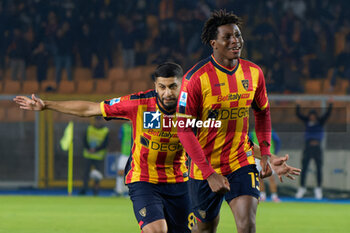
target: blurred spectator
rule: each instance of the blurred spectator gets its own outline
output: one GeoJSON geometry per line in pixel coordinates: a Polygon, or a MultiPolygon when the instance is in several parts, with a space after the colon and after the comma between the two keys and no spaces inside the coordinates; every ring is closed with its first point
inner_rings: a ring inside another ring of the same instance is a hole
{"type": "MultiPolygon", "coordinates": [[[[281,1],[275,0],[263,1],[253,0],[248,2],[243,0],[198,0],[194,1],[178,0],[146,0],[92,1],[88,2],[80,0],[58,1],[1,1],[0,6],[0,45],[0,70],[10,65],[14,71],[12,76],[23,76],[26,65],[38,64],[38,45],[42,49],[40,42],[44,42],[47,53],[47,66],[56,66],[56,79],[60,81],[62,69],[67,69],[68,79],[72,79],[71,71],[76,63],[74,55],[76,46],[83,67],[91,68],[94,77],[105,77],[106,68],[113,66],[113,58],[124,63],[125,68],[143,65],[162,60],[167,56],[171,60],[179,61],[186,69],[192,67],[197,60],[210,54],[210,48],[201,46],[200,36],[202,23],[214,9],[225,8],[229,11],[233,11],[242,17],[246,26],[243,31],[246,46],[243,52],[245,58],[253,60],[263,60],[272,82],[284,84],[287,79],[273,74],[278,66],[277,73],[291,68],[285,67],[284,56],[296,64],[303,77],[310,78],[324,79],[330,68],[334,68],[332,86],[336,81],[335,77],[344,75],[339,67],[339,55],[346,52],[346,39],[350,32],[349,12],[345,0],[329,0],[319,1],[291,0],[281,1]],[[30,27],[33,31],[36,45],[30,48],[32,41],[25,42],[31,51],[25,51],[27,57],[16,58],[13,31],[18,28],[21,32],[27,32],[30,27]],[[69,33],[58,36],[58,32],[65,24],[69,25],[69,33]],[[62,46],[67,37],[71,38],[65,49],[62,46]],[[11,55],[7,51],[11,44],[11,55]],[[123,14],[125,19],[120,22],[123,14]]],[[[275,92],[283,92],[285,88],[280,86],[275,92]]]]}
{"type": "Polygon", "coordinates": [[[83,187],[79,194],[81,195],[85,195],[87,191],[90,178],[94,180],[93,193],[95,195],[97,195],[99,190],[99,183],[103,176],[101,172],[102,170],[104,158],[107,153],[107,149],[109,130],[106,126],[103,125],[103,121],[102,117],[96,117],[88,127],[84,136],[84,150],[83,155],[85,159],[85,167],[83,183],[83,187]]]}
{"type": "Polygon", "coordinates": [[[350,83],[350,37],[350,33],[347,39],[344,51],[342,52],[336,57],[335,62],[333,73],[331,81],[331,88],[333,89],[335,85],[338,78],[348,80],[350,83]]]}
{"type": "Polygon", "coordinates": [[[136,35],[134,24],[131,22],[133,21],[124,16],[120,18],[120,28],[121,28],[120,32],[122,36],[120,36],[120,40],[122,45],[123,67],[126,68],[130,68],[134,67],[135,63],[135,50],[134,52],[136,35]]]}
{"type": "Polygon", "coordinates": [[[283,65],[284,69],[284,75],[283,73],[284,83],[284,91],[286,91],[290,93],[301,93],[304,91],[302,87],[303,87],[301,81],[302,77],[302,73],[299,71],[301,70],[296,63],[296,61],[291,58],[285,58],[285,61],[283,65]]]}
{"type": "Polygon", "coordinates": [[[92,68],[92,59],[93,49],[92,49],[94,42],[91,34],[90,27],[88,23],[84,23],[81,29],[81,32],[79,37],[79,41],[77,44],[80,57],[80,59],[82,67],[87,68],[92,68]]]}
{"type": "Polygon", "coordinates": [[[317,186],[314,190],[315,198],[319,200],[323,198],[322,187],[322,171],[323,155],[321,145],[322,141],[324,137],[324,126],[330,115],[332,111],[332,103],[330,100],[327,111],[323,114],[319,116],[315,109],[311,109],[307,115],[302,114],[300,109],[300,105],[297,103],[296,110],[296,114],[299,119],[304,122],[305,128],[305,137],[304,135],[305,143],[305,148],[302,157],[302,169],[301,173],[300,186],[296,194],[296,198],[301,198],[305,195],[306,191],[305,184],[306,176],[308,169],[309,163],[311,159],[315,160],[317,172],[317,186]]]}
{"type": "Polygon", "coordinates": [[[18,78],[22,80],[25,80],[26,76],[26,61],[28,54],[29,49],[29,45],[27,41],[23,38],[23,34],[21,30],[19,28],[15,28],[13,31],[13,36],[11,40],[10,44],[7,50],[8,55],[10,60],[11,76],[13,80],[17,80],[18,78]]]}
{"type": "Polygon", "coordinates": [[[57,42],[57,50],[54,57],[55,63],[55,76],[57,85],[60,82],[63,68],[65,68],[67,75],[68,80],[72,81],[72,68],[73,50],[74,40],[72,32],[70,25],[68,21],[64,21],[60,28],[57,31],[56,44],[57,42]]]}
{"type": "Polygon", "coordinates": [[[32,55],[33,59],[33,63],[36,65],[37,69],[37,78],[38,82],[40,82],[46,79],[47,75],[48,66],[49,54],[49,53],[46,48],[44,43],[42,42],[40,42],[33,51],[32,55]]]}
{"type": "Polygon", "coordinates": [[[94,21],[92,25],[93,40],[95,45],[94,50],[95,55],[96,53],[97,59],[97,64],[93,73],[94,78],[105,78],[105,59],[107,59],[109,67],[113,67],[112,56],[113,48],[111,42],[111,21],[108,17],[107,13],[105,9],[101,9],[98,13],[97,17],[94,21]]]}

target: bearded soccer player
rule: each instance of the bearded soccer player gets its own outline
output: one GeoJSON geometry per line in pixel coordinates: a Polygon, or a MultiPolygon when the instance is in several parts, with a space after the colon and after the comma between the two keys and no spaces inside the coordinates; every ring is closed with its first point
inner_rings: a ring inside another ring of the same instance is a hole
{"type": "MultiPolygon", "coordinates": [[[[182,77],[182,69],[179,65],[172,63],[163,63],[157,67],[154,77],[155,89],[105,101],[101,103],[85,101],[45,101],[32,95],[32,99],[22,96],[17,96],[14,100],[23,109],[40,111],[48,109],[83,117],[100,116],[102,115],[108,119],[119,118],[129,119],[133,125],[133,145],[130,166],[126,173],[126,182],[129,188],[129,194],[133,203],[135,214],[143,233],[156,232],[164,233],[169,232],[181,233],[190,231],[194,223],[193,215],[189,213],[190,206],[187,187],[184,183],[188,180],[187,175],[186,159],[183,155],[183,148],[178,139],[175,126],[169,127],[169,121],[176,121],[173,115],[175,113],[177,100],[179,95],[182,77]],[[157,124],[164,119],[166,127],[162,124],[157,124]]],[[[277,158],[277,162],[271,165],[278,175],[293,179],[292,175],[299,175],[298,169],[287,165],[288,156],[277,158]]],[[[255,145],[256,156],[260,159],[259,148],[255,145]]]]}
{"type": "Polygon", "coordinates": [[[254,160],[253,151],[248,139],[249,108],[252,107],[254,111],[256,132],[262,157],[261,163],[262,167],[261,176],[266,176],[269,171],[267,164],[270,153],[271,126],[269,104],[266,91],[264,76],[259,66],[249,61],[239,58],[244,44],[240,29],[241,19],[234,14],[222,10],[214,12],[205,24],[202,34],[202,41],[214,50],[211,56],[199,62],[184,75],[178,105],[179,121],[188,118],[204,121],[210,119],[221,121],[222,125],[218,128],[213,127],[208,129],[185,127],[178,127],[178,133],[180,140],[191,159],[189,187],[189,192],[194,213],[198,221],[198,232],[216,232],[219,220],[219,214],[223,198],[228,202],[235,219],[238,233],[255,232],[255,221],[259,195],[258,173],[254,160]]]}
{"type": "Polygon", "coordinates": [[[163,122],[169,123],[174,117],[183,74],[182,68],[174,63],[163,63],[157,67],[154,76],[155,89],[97,103],[85,101],[44,101],[32,95],[32,100],[23,96],[18,96],[13,100],[18,103],[22,109],[37,110],[49,109],[69,114],[85,117],[102,115],[107,119],[127,119],[132,122],[133,130],[133,142],[130,169],[126,171],[125,181],[129,189],[129,194],[132,201],[136,218],[143,233],[159,232],[164,233],[182,233],[189,232],[194,219],[190,212],[190,208],[187,185],[188,175],[185,156],[183,154],[183,148],[179,141],[175,127],[170,124],[165,124],[169,127],[163,127],[163,122]]]}

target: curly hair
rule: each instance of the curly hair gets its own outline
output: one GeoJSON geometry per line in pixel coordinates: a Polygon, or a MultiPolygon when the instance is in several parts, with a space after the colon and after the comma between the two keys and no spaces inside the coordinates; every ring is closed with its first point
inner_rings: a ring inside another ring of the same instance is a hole
{"type": "Polygon", "coordinates": [[[242,25],[242,21],[241,18],[236,15],[232,12],[226,12],[225,8],[220,10],[216,11],[213,12],[211,16],[206,22],[203,28],[201,38],[202,42],[207,45],[210,45],[210,41],[217,38],[217,34],[218,34],[217,28],[220,26],[228,24],[235,24],[240,27],[242,25]]]}

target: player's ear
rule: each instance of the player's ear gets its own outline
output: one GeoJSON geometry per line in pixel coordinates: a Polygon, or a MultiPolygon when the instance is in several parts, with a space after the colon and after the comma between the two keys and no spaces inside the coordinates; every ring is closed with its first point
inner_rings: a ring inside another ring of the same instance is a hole
{"type": "Polygon", "coordinates": [[[213,49],[216,49],[216,40],[210,40],[210,44],[213,49]]]}

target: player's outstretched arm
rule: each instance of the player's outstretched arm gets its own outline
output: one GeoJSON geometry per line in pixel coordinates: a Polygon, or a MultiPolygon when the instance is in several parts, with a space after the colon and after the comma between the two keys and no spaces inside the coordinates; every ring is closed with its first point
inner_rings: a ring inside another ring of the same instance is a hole
{"type": "Polygon", "coordinates": [[[287,153],[286,155],[281,157],[273,155],[272,155],[270,160],[271,162],[271,166],[272,168],[278,176],[281,182],[283,182],[282,176],[286,176],[288,178],[292,180],[295,180],[295,177],[293,175],[299,176],[301,171],[301,169],[290,166],[285,162],[289,159],[289,155],[287,153]]]}
{"type": "MultiPolygon", "coordinates": [[[[278,176],[281,182],[283,182],[282,176],[285,176],[290,179],[294,180],[296,178],[292,175],[300,176],[301,169],[289,166],[286,162],[289,158],[288,154],[284,155],[286,156],[280,157],[275,155],[271,155],[270,162],[271,167],[275,172],[278,176]]],[[[253,151],[254,149],[254,157],[260,159],[261,159],[261,155],[260,148],[258,145],[254,144],[253,151]]]]}
{"type": "Polygon", "coordinates": [[[51,101],[43,100],[39,98],[32,94],[31,99],[25,96],[16,96],[13,100],[18,104],[21,109],[37,111],[40,111],[48,109],[56,111],[63,113],[74,115],[82,117],[101,116],[102,114],[100,108],[100,104],[95,102],[85,101],[51,101]]]}

